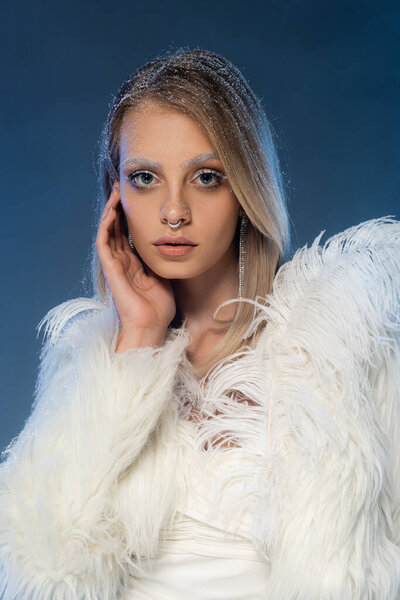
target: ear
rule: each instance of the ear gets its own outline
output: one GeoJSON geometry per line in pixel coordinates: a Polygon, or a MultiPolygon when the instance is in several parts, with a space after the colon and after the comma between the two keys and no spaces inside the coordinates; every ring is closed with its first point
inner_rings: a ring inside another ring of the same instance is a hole
{"type": "Polygon", "coordinates": [[[239,216],[242,217],[244,212],[243,208],[240,206],[239,211],[239,216]]]}

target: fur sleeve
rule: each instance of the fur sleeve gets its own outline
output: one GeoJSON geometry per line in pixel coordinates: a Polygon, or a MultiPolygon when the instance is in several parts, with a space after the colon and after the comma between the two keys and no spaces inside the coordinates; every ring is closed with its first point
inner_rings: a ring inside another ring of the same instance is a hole
{"type": "Polygon", "coordinates": [[[101,600],[116,598],[119,587],[125,582],[130,564],[134,557],[134,549],[127,547],[124,525],[113,513],[111,500],[112,492],[123,472],[135,461],[159,418],[168,400],[178,364],[187,341],[184,330],[175,330],[161,348],[148,347],[129,350],[121,354],[114,353],[119,330],[115,318],[110,318],[110,310],[90,299],[76,299],[56,307],[47,315],[48,337],[43,347],[32,413],[21,432],[3,453],[7,458],[0,466],[0,595],[5,600],[66,600],[70,599],[101,600]]]}
{"type": "Polygon", "coordinates": [[[381,421],[383,443],[388,461],[387,468],[387,479],[385,483],[387,487],[387,494],[386,517],[388,525],[388,535],[400,549],[400,416],[400,332],[389,335],[386,344],[382,345],[380,356],[380,366],[372,371],[371,377],[374,402],[377,407],[381,421]]]}
{"type": "Polygon", "coordinates": [[[277,276],[269,318],[272,327],[269,345],[273,367],[269,396],[270,431],[264,492],[260,493],[258,536],[260,547],[271,547],[270,600],[398,600],[400,592],[399,499],[400,426],[399,385],[400,275],[400,222],[386,216],[354,226],[327,240],[322,248],[318,244],[323,231],[309,248],[301,248],[277,276]]]}

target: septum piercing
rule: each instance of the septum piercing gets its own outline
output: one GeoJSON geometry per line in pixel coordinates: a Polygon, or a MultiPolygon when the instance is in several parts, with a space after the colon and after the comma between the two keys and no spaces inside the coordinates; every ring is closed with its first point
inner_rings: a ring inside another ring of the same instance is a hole
{"type": "Polygon", "coordinates": [[[174,224],[171,223],[167,220],[168,225],[172,228],[175,229],[179,226],[182,221],[182,219],[179,219],[178,223],[174,224]]]}

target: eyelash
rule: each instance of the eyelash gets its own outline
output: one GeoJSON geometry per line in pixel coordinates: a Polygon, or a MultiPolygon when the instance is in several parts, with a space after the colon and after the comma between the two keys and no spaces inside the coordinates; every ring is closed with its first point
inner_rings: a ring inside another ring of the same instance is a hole
{"type": "MultiPolygon", "coordinates": [[[[207,191],[209,190],[211,191],[217,188],[221,185],[223,180],[227,177],[212,169],[202,169],[198,174],[196,178],[205,173],[209,173],[213,175],[217,178],[217,183],[213,185],[199,185],[199,187],[207,191]]],[[[137,177],[143,174],[147,174],[154,175],[151,171],[145,170],[137,170],[127,174],[126,177],[130,182],[133,188],[137,191],[146,191],[151,189],[151,185],[140,186],[136,186],[133,181],[137,177]]]]}

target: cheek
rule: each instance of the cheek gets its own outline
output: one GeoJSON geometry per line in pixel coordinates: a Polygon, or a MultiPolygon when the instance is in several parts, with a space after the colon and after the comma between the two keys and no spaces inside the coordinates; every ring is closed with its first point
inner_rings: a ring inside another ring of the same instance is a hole
{"type": "Polygon", "coordinates": [[[154,229],[154,225],[157,221],[157,216],[142,202],[129,202],[124,204],[124,209],[132,235],[134,231],[137,237],[146,236],[146,232],[150,232],[154,229]]]}
{"type": "Polygon", "coordinates": [[[209,248],[216,250],[222,253],[227,250],[233,241],[238,222],[238,216],[234,213],[228,213],[224,215],[220,215],[217,219],[215,214],[211,217],[207,223],[204,223],[204,234],[203,238],[206,243],[208,243],[209,248]]]}

